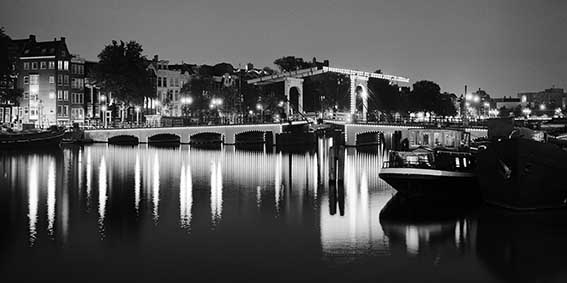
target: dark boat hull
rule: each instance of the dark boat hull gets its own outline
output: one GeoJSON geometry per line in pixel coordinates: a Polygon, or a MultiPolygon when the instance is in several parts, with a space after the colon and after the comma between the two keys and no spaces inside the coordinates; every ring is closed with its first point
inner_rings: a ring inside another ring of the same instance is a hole
{"type": "Polygon", "coordinates": [[[495,142],[488,144],[486,149],[479,152],[477,156],[477,168],[482,196],[485,202],[510,209],[523,210],[567,208],[567,160],[567,153],[556,145],[539,142],[527,139],[515,139],[495,142]]]}
{"type": "Polygon", "coordinates": [[[58,147],[65,135],[65,131],[57,131],[36,133],[13,135],[0,137],[0,149],[7,149],[30,148],[45,148],[58,147]]]}
{"type": "Polygon", "coordinates": [[[471,173],[461,172],[444,171],[429,169],[393,168],[383,168],[379,176],[402,195],[408,198],[428,198],[438,200],[445,200],[464,199],[472,201],[479,199],[478,183],[475,175],[471,173]]]}

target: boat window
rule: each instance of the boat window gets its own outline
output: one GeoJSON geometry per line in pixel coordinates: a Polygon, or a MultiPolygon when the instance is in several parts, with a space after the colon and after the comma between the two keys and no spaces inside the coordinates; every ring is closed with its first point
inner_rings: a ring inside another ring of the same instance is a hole
{"type": "Polygon", "coordinates": [[[441,143],[441,134],[437,132],[435,132],[434,135],[434,144],[436,145],[440,145],[441,143]]]}
{"type": "Polygon", "coordinates": [[[467,164],[467,159],[465,156],[463,159],[463,167],[465,167],[466,169],[468,162],[467,164]]]}
{"type": "Polygon", "coordinates": [[[423,145],[429,145],[429,133],[424,133],[423,136],[423,145]]]}
{"type": "Polygon", "coordinates": [[[455,157],[455,162],[456,168],[460,168],[461,166],[460,167],[460,162],[459,157],[455,157]]]}

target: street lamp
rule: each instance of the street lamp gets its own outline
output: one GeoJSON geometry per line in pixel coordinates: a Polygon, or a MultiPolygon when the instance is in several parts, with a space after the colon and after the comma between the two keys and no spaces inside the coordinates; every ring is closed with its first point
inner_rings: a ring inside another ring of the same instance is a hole
{"type": "Polygon", "coordinates": [[[141,108],[140,106],[136,106],[135,108],[137,121],[137,125],[139,125],[140,116],[141,108]]]}
{"type": "Polygon", "coordinates": [[[527,108],[525,108],[522,110],[523,114],[527,117],[525,118],[529,118],[529,116],[531,113],[532,112],[531,109],[527,108]]]}
{"type": "Polygon", "coordinates": [[[260,111],[261,113],[261,121],[263,124],[264,120],[264,116],[263,107],[259,102],[256,106],[256,109],[260,111]]]}
{"type": "Polygon", "coordinates": [[[104,128],[108,127],[107,126],[107,106],[105,105],[104,104],[101,108],[102,113],[103,115],[102,114],[104,128]]]}

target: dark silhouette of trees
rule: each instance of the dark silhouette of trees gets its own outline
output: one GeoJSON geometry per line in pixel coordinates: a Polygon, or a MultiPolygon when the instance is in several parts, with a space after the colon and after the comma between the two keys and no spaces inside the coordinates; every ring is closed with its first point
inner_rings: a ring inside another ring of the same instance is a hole
{"type": "Polygon", "coordinates": [[[432,112],[440,116],[451,116],[456,114],[456,109],[454,103],[454,94],[441,93],[439,85],[433,82],[423,80],[425,81],[419,81],[413,84],[413,88],[409,100],[410,111],[415,111],[432,112]]]}
{"type": "Polygon", "coordinates": [[[135,41],[123,42],[112,41],[111,45],[106,45],[98,56],[99,62],[92,75],[96,84],[100,86],[103,91],[111,92],[113,97],[122,102],[128,105],[138,105],[142,104],[144,97],[151,97],[155,96],[155,89],[147,69],[148,61],[145,56],[142,55],[143,49],[141,45],[135,41]]]}
{"type": "Polygon", "coordinates": [[[11,38],[6,34],[4,28],[0,28],[0,101],[10,101],[14,103],[18,103],[23,93],[23,89],[16,88],[15,82],[15,78],[17,74],[15,67],[15,63],[17,59],[15,54],[10,53],[10,46],[12,42],[11,38]]]}

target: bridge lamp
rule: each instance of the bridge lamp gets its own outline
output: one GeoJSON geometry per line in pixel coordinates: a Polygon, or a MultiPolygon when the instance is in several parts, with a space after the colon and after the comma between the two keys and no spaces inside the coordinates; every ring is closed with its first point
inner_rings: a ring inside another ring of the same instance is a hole
{"type": "Polygon", "coordinates": [[[103,105],[101,108],[101,109],[103,112],[107,111],[107,106],[103,105]]]}
{"type": "Polygon", "coordinates": [[[140,106],[136,106],[135,109],[135,111],[139,113],[141,111],[141,107],[140,106]]]}
{"type": "Polygon", "coordinates": [[[469,93],[468,92],[465,96],[465,98],[468,102],[469,101],[473,100],[473,95],[469,93]]]}
{"type": "Polygon", "coordinates": [[[220,98],[217,99],[217,104],[220,105],[224,104],[223,103],[223,100],[220,98]]]}
{"type": "Polygon", "coordinates": [[[541,104],[539,107],[540,110],[542,111],[546,110],[546,105],[545,104],[541,104]]]}
{"type": "Polygon", "coordinates": [[[284,101],[280,101],[278,104],[279,107],[283,107],[284,105],[284,101]]]}
{"type": "Polygon", "coordinates": [[[261,104],[257,104],[256,107],[257,110],[262,110],[262,108],[263,108],[261,104]]]}
{"type": "Polygon", "coordinates": [[[478,95],[474,95],[473,97],[473,101],[476,103],[480,102],[480,97],[478,95]]]}
{"type": "Polygon", "coordinates": [[[100,101],[102,102],[106,101],[106,96],[105,95],[101,95],[100,97],[100,101]]]}

